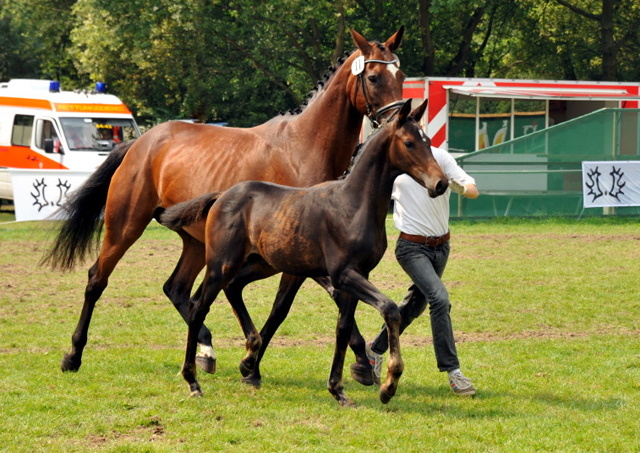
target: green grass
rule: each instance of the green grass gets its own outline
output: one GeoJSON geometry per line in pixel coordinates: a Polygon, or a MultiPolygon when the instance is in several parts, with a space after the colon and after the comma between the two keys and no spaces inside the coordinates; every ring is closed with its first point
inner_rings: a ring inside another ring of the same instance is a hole
{"type": "MultiPolygon", "coordinates": [[[[226,301],[217,299],[207,319],[218,356],[218,373],[199,376],[205,397],[192,399],[179,372],[187,329],[161,290],[179,255],[180,242],[175,234],[152,224],[117,267],[95,311],[80,372],[60,373],[59,364],[78,320],[89,262],[64,275],[37,267],[47,238],[38,223],[5,223],[0,228],[0,451],[170,451],[253,450],[257,451],[468,450],[514,451],[557,450],[639,451],[640,440],[640,218],[561,219],[462,221],[452,223],[452,256],[444,276],[453,304],[452,315],[463,371],[471,377],[479,393],[474,399],[455,397],[435,367],[428,316],[418,318],[401,338],[405,369],[398,392],[387,406],[379,402],[377,389],[356,384],[347,372],[354,355],[348,353],[344,387],[359,408],[341,408],[326,390],[337,314],[335,306],[315,284],[307,281],[262,362],[263,388],[256,390],[241,383],[237,366],[244,353],[242,333],[226,301]]],[[[389,296],[399,302],[409,282],[393,258],[396,233],[389,220],[389,251],[370,279],[389,296]]],[[[267,319],[278,281],[274,278],[247,287],[244,298],[257,326],[267,319]]],[[[360,305],[356,317],[366,338],[372,338],[381,326],[381,316],[370,307],[360,305]]]]}

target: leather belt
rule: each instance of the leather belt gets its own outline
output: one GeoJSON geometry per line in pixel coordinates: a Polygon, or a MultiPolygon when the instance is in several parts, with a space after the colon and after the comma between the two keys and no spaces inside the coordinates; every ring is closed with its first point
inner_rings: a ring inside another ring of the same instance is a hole
{"type": "Polygon", "coordinates": [[[409,241],[426,245],[430,247],[436,247],[441,245],[450,240],[450,231],[441,236],[429,237],[418,235],[413,235],[401,232],[400,237],[404,239],[409,241]]]}

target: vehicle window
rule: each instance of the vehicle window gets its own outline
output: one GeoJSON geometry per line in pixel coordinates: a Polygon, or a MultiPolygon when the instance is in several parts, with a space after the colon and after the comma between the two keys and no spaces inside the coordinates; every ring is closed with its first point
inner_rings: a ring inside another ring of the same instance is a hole
{"type": "Polygon", "coordinates": [[[31,139],[33,126],[34,117],[29,115],[15,115],[14,121],[11,141],[12,145],[19,146],[30,146],[31,139]]]}
{"type": "Polygon", "coordinates": [[[39,119],[36,125],[36,147],[40,149],[45,149],[45,140],[50,139],[54,139],[54,147],[57,145],[59,148],[59,138],[51,121],[39,119]]]}
{"type": "Polygon", "coordinates": [[[132,120],[124,119],[102,118],[61,118],[62,129],[71,150],[80,150],[109,151],[119,144],[138,137],[138,132],[132,120]]]}

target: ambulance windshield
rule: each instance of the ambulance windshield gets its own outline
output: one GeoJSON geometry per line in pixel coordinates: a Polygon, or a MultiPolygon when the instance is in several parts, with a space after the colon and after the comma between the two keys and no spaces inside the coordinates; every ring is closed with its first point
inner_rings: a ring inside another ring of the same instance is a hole
{"type": "Polygon", "coordinates": [[[72,118],[69,117],[60,119],[64,135],[68,144],[70,151],[82,150],[99,151],[110,151],[119,144],[138,137],[139,133],[133,121],[129,119],[99,118],[72,118]]]}

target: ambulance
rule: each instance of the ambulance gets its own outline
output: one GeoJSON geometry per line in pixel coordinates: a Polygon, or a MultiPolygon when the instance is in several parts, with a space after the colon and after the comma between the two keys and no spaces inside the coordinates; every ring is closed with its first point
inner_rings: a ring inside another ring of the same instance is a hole
{"type": "Polygon", "coordinates": [[[140,132],[131,112],[117,96],[107,94],[104,83],[97,82],[94,90],[61,91],[59,82],[47,80],[15,79],[5,83],[0,83],[0,199],[14,199],[9,169],[55,170],[70,170],[92,172],[105,160],[111,150],[120,143],[139,137],[140,132]]]}

